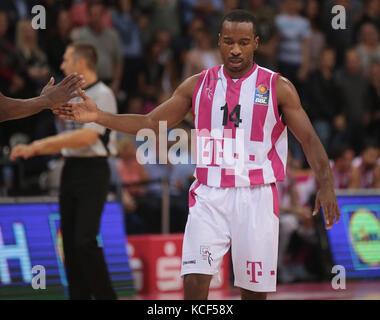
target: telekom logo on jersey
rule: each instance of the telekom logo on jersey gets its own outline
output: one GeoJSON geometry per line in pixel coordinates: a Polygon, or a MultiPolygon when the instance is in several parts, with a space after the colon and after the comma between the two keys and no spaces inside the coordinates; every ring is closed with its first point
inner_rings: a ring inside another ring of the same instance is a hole
{"type": "Polygon", "coordinates": [[[158,137],[154,130],[150,129],[145,129],[139,130],[136,136],[136,140],[144,142],[137,148],[136,157],[137,161],[141,164],[191,164],[195,164],[200,167],[220,166],[227,168],[226,174],[242,173],[244,166],[244,129],[235,128],[233,138],[233,130],[228,128],[207,130],[208,129],[193,129],[189,132],[180,128],[171,129],[168,133],[166,121],[160,121],[159,126],[158,137]],[[230,172],[228,168],[232,169],[230,172]]]}

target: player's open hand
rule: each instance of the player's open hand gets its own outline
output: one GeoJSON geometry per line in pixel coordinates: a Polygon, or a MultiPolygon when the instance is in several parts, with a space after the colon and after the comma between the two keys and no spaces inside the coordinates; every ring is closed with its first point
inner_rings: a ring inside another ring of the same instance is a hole
{"type": "Polygon", "coordinates": [[[52,107],[63,104],[67,102],[73,98],[79,96],[79,94],[77,91],[80,87],[84,85],[85,81],[83,80],[83,76],[74,73],[64,78],[58,85],[54,85],[55,80],[51,76],[50,80],[43,89],[40,96],[45,96],[49,102],[49,107],[53,108],[52,107]]]}
{"type": "Polygon", "coordinates": [[[64,120],[71,120],[81,122],[96,122],[98,118],[98,111],[96,103],[86,95],[82,89],[78,89],[78,94],[83,100],[82,102],[72,103],[67,103],[64,105],[53,108],[53,113],[57,115],[64,120]]]}
{"type": "Polygon", "coordinates": [[[32,144],[28,145],[22,144],[18,144],[20,145],[16,145],[12,150],[10,156],[10,161],[14,161],[18,158],[20,158],[27,159],[36,155],[36,150],[33,146],[32,144]]]}
{"type": "Polygon", "coordinates": [[[315,204],[315,208],[313,212],[313,217],[317,214],[322,207],[325,220],[326,229],[331,229],[332,226],[339,221],[341,215],[334,190],[333,188],[322,188],[318,192],[316,196],[315,204]]]}

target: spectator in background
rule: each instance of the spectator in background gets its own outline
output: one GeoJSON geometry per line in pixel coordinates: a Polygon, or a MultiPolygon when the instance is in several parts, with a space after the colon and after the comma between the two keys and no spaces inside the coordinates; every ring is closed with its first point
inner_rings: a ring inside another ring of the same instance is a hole
{"type": "MultiPolygon", "coordinates": [[[[309,21],[300,15],[302,7],[300,0],[284,0],[282,4],[282,12],[276,16],[275,21],[279,36],[279,42],[277,51],[278,67],[280,73],[291,81],[297,88],[302,103],[305,104],[305,89],[304,82],[307,78],[310,67],[310,43],[311,29],[309,21]]],[[[289,145],[294,157],[298,162],[300,167],[304,165],[305,159],[301,146],[293,134],[289,131],[289,145]]]]}
{"type": "Polygon", "coordinates": [[[133,9],[134,8],[131,0],[118,0],[116,3],[115,8],[111,10],[111,16],[114,27],[118,32],[120,36],[124,60],[123,63],[123,73],[121,85],[121,89],[128,94],[137,90],[137,79],[138,73],[142,65],[142,60],[143,50],[138,23],[135,18],[133,9]]]}
{"type": "Polygon", "coordinates": [[[375,25],[377,29],[378,32],[380,32],[380,0],[364,0],[365,6],[363,12],[363,13],[360,19],[356,24],[354,29],[355,39],[357,39],[359,31],[359,30],[363,24],[369,22],[375,25]]]}
{"type": "Polygon", "coordinates": [[[138,76],[138,93],[144,96],[144,100],[156,101],[159,94],[162,90],[163,86],[163,76],[165,67],[160,59],[161,54],[163,51],[163,47],[157,42],[153,42],[150,48],[148,49],[144,58],[143,64],[138,76]]]}
{"type": "Polygon", "coordinates": [[[159,139],[156,139],[155,152],[150,154],[149,162],[144,165],[150,178],[150,182],[146,188],[146,200],[141,202],[141,204],[137,210],[145,225],[148,233],[161,233],[162,203],[163,196],[165,196],[162,182],[164,181],[168,182],[170,178],[170,172],[171,168],[169,164],[159,164],[159,139]]]}
{"type": "Polygon", "coordinates": [[[12,42],[8,40],[6,36],[8,29],[8,20],[7,16],[5,12],[0,11],[0,91],[6,95],[16,97],[20,97],[24,96],[25,82],[23,78],[23,67],[24,63],[23,59],[21,55],[17,50],[12,42]]]}
{"type": "Polygon", "coordinates": [[[262,66],[266,67],[270,69],[275,69],[277,65],[277,48],[279,39],[275,24],[275,16],[276,12],[274,8],[263,1],[265,0],[248,0],[248,9],[256,18],[258,23],[257,28],[257,33],[260,40],[260,44],[257,51],[255,53],[255,59],[256,63],[262,66]]]}
{"type": "Polygon", "coordinates": [[[92,45],[96,48],[98,56],[98,61],[97,72],[100,80],[111,87],[115,95],[117,95],[121,80],[123,68],[123,55],[121,47],[121,43],[117,32],[113,28],[105,27],[102,21],[105,12],[105,8],[101,1],[96,1],[94,0],[87,4],[88,20],[88,25],[74,30],[72,34],[72,39],[75,41],[79,41],[86,42],[92,45]]]}
{"type": "Polygon", "coordinates": [[[380,188],[380,169],[379,160],[380,152],[379,147],[375,142],[369,141],[366,145],[361,153],[359,157],[354,160],[352,174],[352,178],[351,182],[349,186],[350,189],[357,189],[376,188],[380,188]]]}
{"type": "Polygon", "coordinates": [[[52,71],[58,79],[58,80],[63,77],[62,69],[61,71],[60,67],[62,60],[62,56],[63,56],[67,46],[71,43],[70,35],[72,30],[72,24],[70,16],[68,10],[59,10],[57,17],[56,25],[53,31],[46,39],[45,47],[44,49],[47,55],[48,61],[52,71]],[[54,43],[54,45],[51,44],[54,43]]]}
{"type": "Polygon", "coordinates": [[[353,31],[354,19],[353,17],[355,13],[354,10],[353,1],[349,0],[327,0],[323,2],[323,22],[324,30],[326,37],[327,44],[335,49],[337,56],[336,60],[337,62],[337,67],[341,67],[343,65],[345,53],[346,50],[353,45],[353,31]],[[334,5],[339,5],[344,6],[346,14],[345,27],[344,29],[337,29],[333,28],[332,23],[332,9],[334,5]]]}
{"type": "Polygon", "coordinates": [[[331,123],[332,119],[339,114],[340,103],[337,97],[337,89],[333,75],[335,64],[335,50],[329,47],[325,47],[320,53],[318,65],[318,69],[311,74],[308,80],[308,103],[306,107],[306,110],[319,137],[323,145],[327,150],[330,139],[332,130],[331,123]]]}
{"type": "Polygon", "coordinates": [[[190,128],[184,120],[177,127],[186,130],[181,132],[185,135],[179,137],[180,140],[175,144],[175,148],[171,146],[169,150],[168,156],[172,155],[176,160],[179,159],[184,160],[179,163],[173,165],[170,174],[170,229],[170,233],[182,233],[184,232],[188,214],[188,205],[189,197],[188,195],[190,186],[194,179],[193,175],[195,170],[195,164],[192,163],[190,146],[191,148],[191,133],[190,128]]]}
{"type": "Polygon", "coordinates": [[[370,86],[369,91],[370,89],[369,104],[371,105],[370,112],[368,128],[369,132],[369,136],[373,137],[376,141],[380,141],[380,60],[378,61],[373,61],[369,68],[369,78],[370,86]]]}
{"type": "Polygon", "coordinates": [[[277,29],[279,33],[278,59],[279,65],[279,71],[293,83],[298,84],[306,79],[310,68],[310,43],[311,31],[310,22],[299,14],[302,8],[299,0],[284,0],[283,5],[283,12],[276,16],[275,21],[277,29]]]}
{"type": "Polygon", "coordinates": [[[361,59],[361,63],[364,73],[367,74],[370,63],[374,60],[380,60],[380,49],[379,36],[379,32],[374,24],[369,22],[365,22],[367,23],[363,23],[359,30],[359,42],[357,46],[357,49],[360,55],[361,59]]]}
{"type": "MultiPolygon", "coordinates": [[[[102,1],[96,0],[79,0],[71,6],[70,13],[71,19],[73,23],[74,27],[80,27],[87,26],[90,22],[91,19],[89,13],[89,7],[94,3],[99,2],[103,3],[102,1]]],[[[101,18],[101,25],[104,27],[112,27],[112,21],[110,11],[106,8],[101,18]]]]}
{"type": "Polygon", "coordinates": [[[33,5],[40,4],[38,0],[0,0],[0,11],[6,12],[8,17],[10,30],[9,31],[13,38],[16,31],[16,26],[18,21],[27,19],[30,17],[31,9],[33,5]]]}
{"type": "Polygon", "coordinates": [[[348,189],[352,182],[352,170],[353,162],[355,155],[354,150],[348,145],[342,145],[337,148],[331,152],[332,154],[331,168],[334,180],[335,188],[340,189],[348,189]]]}
{"type": "Polygon", "coordinates": [[[185,79],[206,69],[212,68],[212,67],[222,63],[222,62],[219,50],[214,45],[212,36],[208,30],[202,29],[195,32],[195,47],[188,52],[186,58],[184,67],[183,78],[185,79]]]}
{"type": "Polygon", "coordinates": [[[316,0],[307,0],[304,10],[304,15],[309,21],[311,26],[310,45],[310,71],[314,71],[317,67],[319,62],[320,57],[320,53],[322,49],[326,43],[325,37],[322,31],[320,26],[321,22],[320,11],[320,3],[316,0]]]}
{"type": "Polygon", "coordinates": [[[48,63],[47,57],[40,47],[39,48],[37,31],[33,28],[31,24],[31,20],[20,20],[17,25],[16,30],[16,42],[17,48],[21,54],[26,63],[27,73],[28,77],[31,79],[32,91],[32,95],[37,95],[41,92],[42,88],[47,81],[49,76],[50,70],[48,63]]]}
{"type": "Polygon", "coordinates": [[[172,38],[175,38],[179,36],[181,31],[180,25],[178,4],[178,0],[139,0],[138,2],[141,9],[145,10],[150,12],[149,23],[150,35],[153,37],[157,29],[163,29],[168,30],[172,38]]]}
{"type": "Polygon", "coordinates": [[[298,263],[293,259],[289,257],[289,246],[294,234],[298,234],[298,242],[300,247],[303,242],[315,242],[315,232],[312,221],[311,210],[304,204],[300,200],[297,189],[296,172],[297,168],[293,166],[294,162],[290,151],[289,150],[287,164],[288,162],[286,177],[284,181],[278,184],[280,206],[279,249],[278,263],[279,273],[279,281],[283,283],[292,282],[298,280],[308,280],[311,276],[305,267],[304,263],[298,263]]]}
{"type": "Polygon", "coordinates": [[[361,151],[362,143],[365,139],[366,135],[365,122],[368,117],[368,104],[369,90],[368,83],[362,72],[360,53],[355,49],[348,49],[345,55],[345,65],[343,69],[339,70],[336,76],[337,94],[339,94],[342,108],[342,112],[347,123],[348,130],[351,132],[350,143],[354,148],[355,152],[358,153],[361,151]]]}
{"type": "Polygon", "coordinates": [[[223,0],[178,0],[181,4],[181,15],[186,27],[195,17],[200,17],[205,21],[207,25],[209,25],[214,15],[219,12],[223,11],[223,7],[224,5],[223,0]]]}
{"type": "Polygon", "coordinates": [[[137,212],[140,202],[144,201],[145,189],[145,185],[137,185],[140,183],[149,181],[149,176],[145,167],[136,160],[136,148],[132,139],[128,137],[123,137],[118,142],[118,153],[119,157],[116,161],[116,165],[121,181],[124,186],[122,186],[122,202],[125,212],[125,217],[126,229],[128,234],[137,234],[146,232],[146,227],[137,212]],[[127,184],[130,186],[125,186],[127,184]]]}

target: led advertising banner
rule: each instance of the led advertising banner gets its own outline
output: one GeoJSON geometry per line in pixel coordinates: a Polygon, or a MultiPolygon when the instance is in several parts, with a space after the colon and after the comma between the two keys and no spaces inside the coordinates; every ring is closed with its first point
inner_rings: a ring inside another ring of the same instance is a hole
{"type": "Polygon", "coordinates": [[[338,202],[341,213],[341,217],[340,221],[327,231],[327,234],[334,265],[343,265],[346,270],[346,276],[349,278],[375,278],[380,277],[380,195],[351,195],[338,195],[338,202]]]}
{"type": "MultiPolygon", "coordinates": [[[[67,282],[63,262],[63,254],[62,237],[60,229],[59,207],[57,203],[24,203],[22,204],[0,204],[0,299],[67,299],[67,282]],[[43,275],[46,279],[46,285],[44,290],[39,284],[39,280],[43,275]]],[[[134,294],[132,271],[129,264],[129,259],[126,249],[126,237],[121,206],[116,202],[107,202],[103,212],[101,224],[101,231],[97,239],[99,245],[103,247],[103,251],[114,288],[119,296],[124,296],[134,294]]]]}

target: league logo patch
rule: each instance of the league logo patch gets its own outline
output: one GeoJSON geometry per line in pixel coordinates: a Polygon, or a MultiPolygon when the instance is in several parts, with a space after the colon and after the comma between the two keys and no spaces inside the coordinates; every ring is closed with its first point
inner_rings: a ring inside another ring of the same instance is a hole
{"type": "Polygon", "coordinates": [[[254,104],[264,105],[268,105],[269,97],[269,92],[270,92],[265,85],[260,85],[256,88],[255,93],[254,104]]]}

